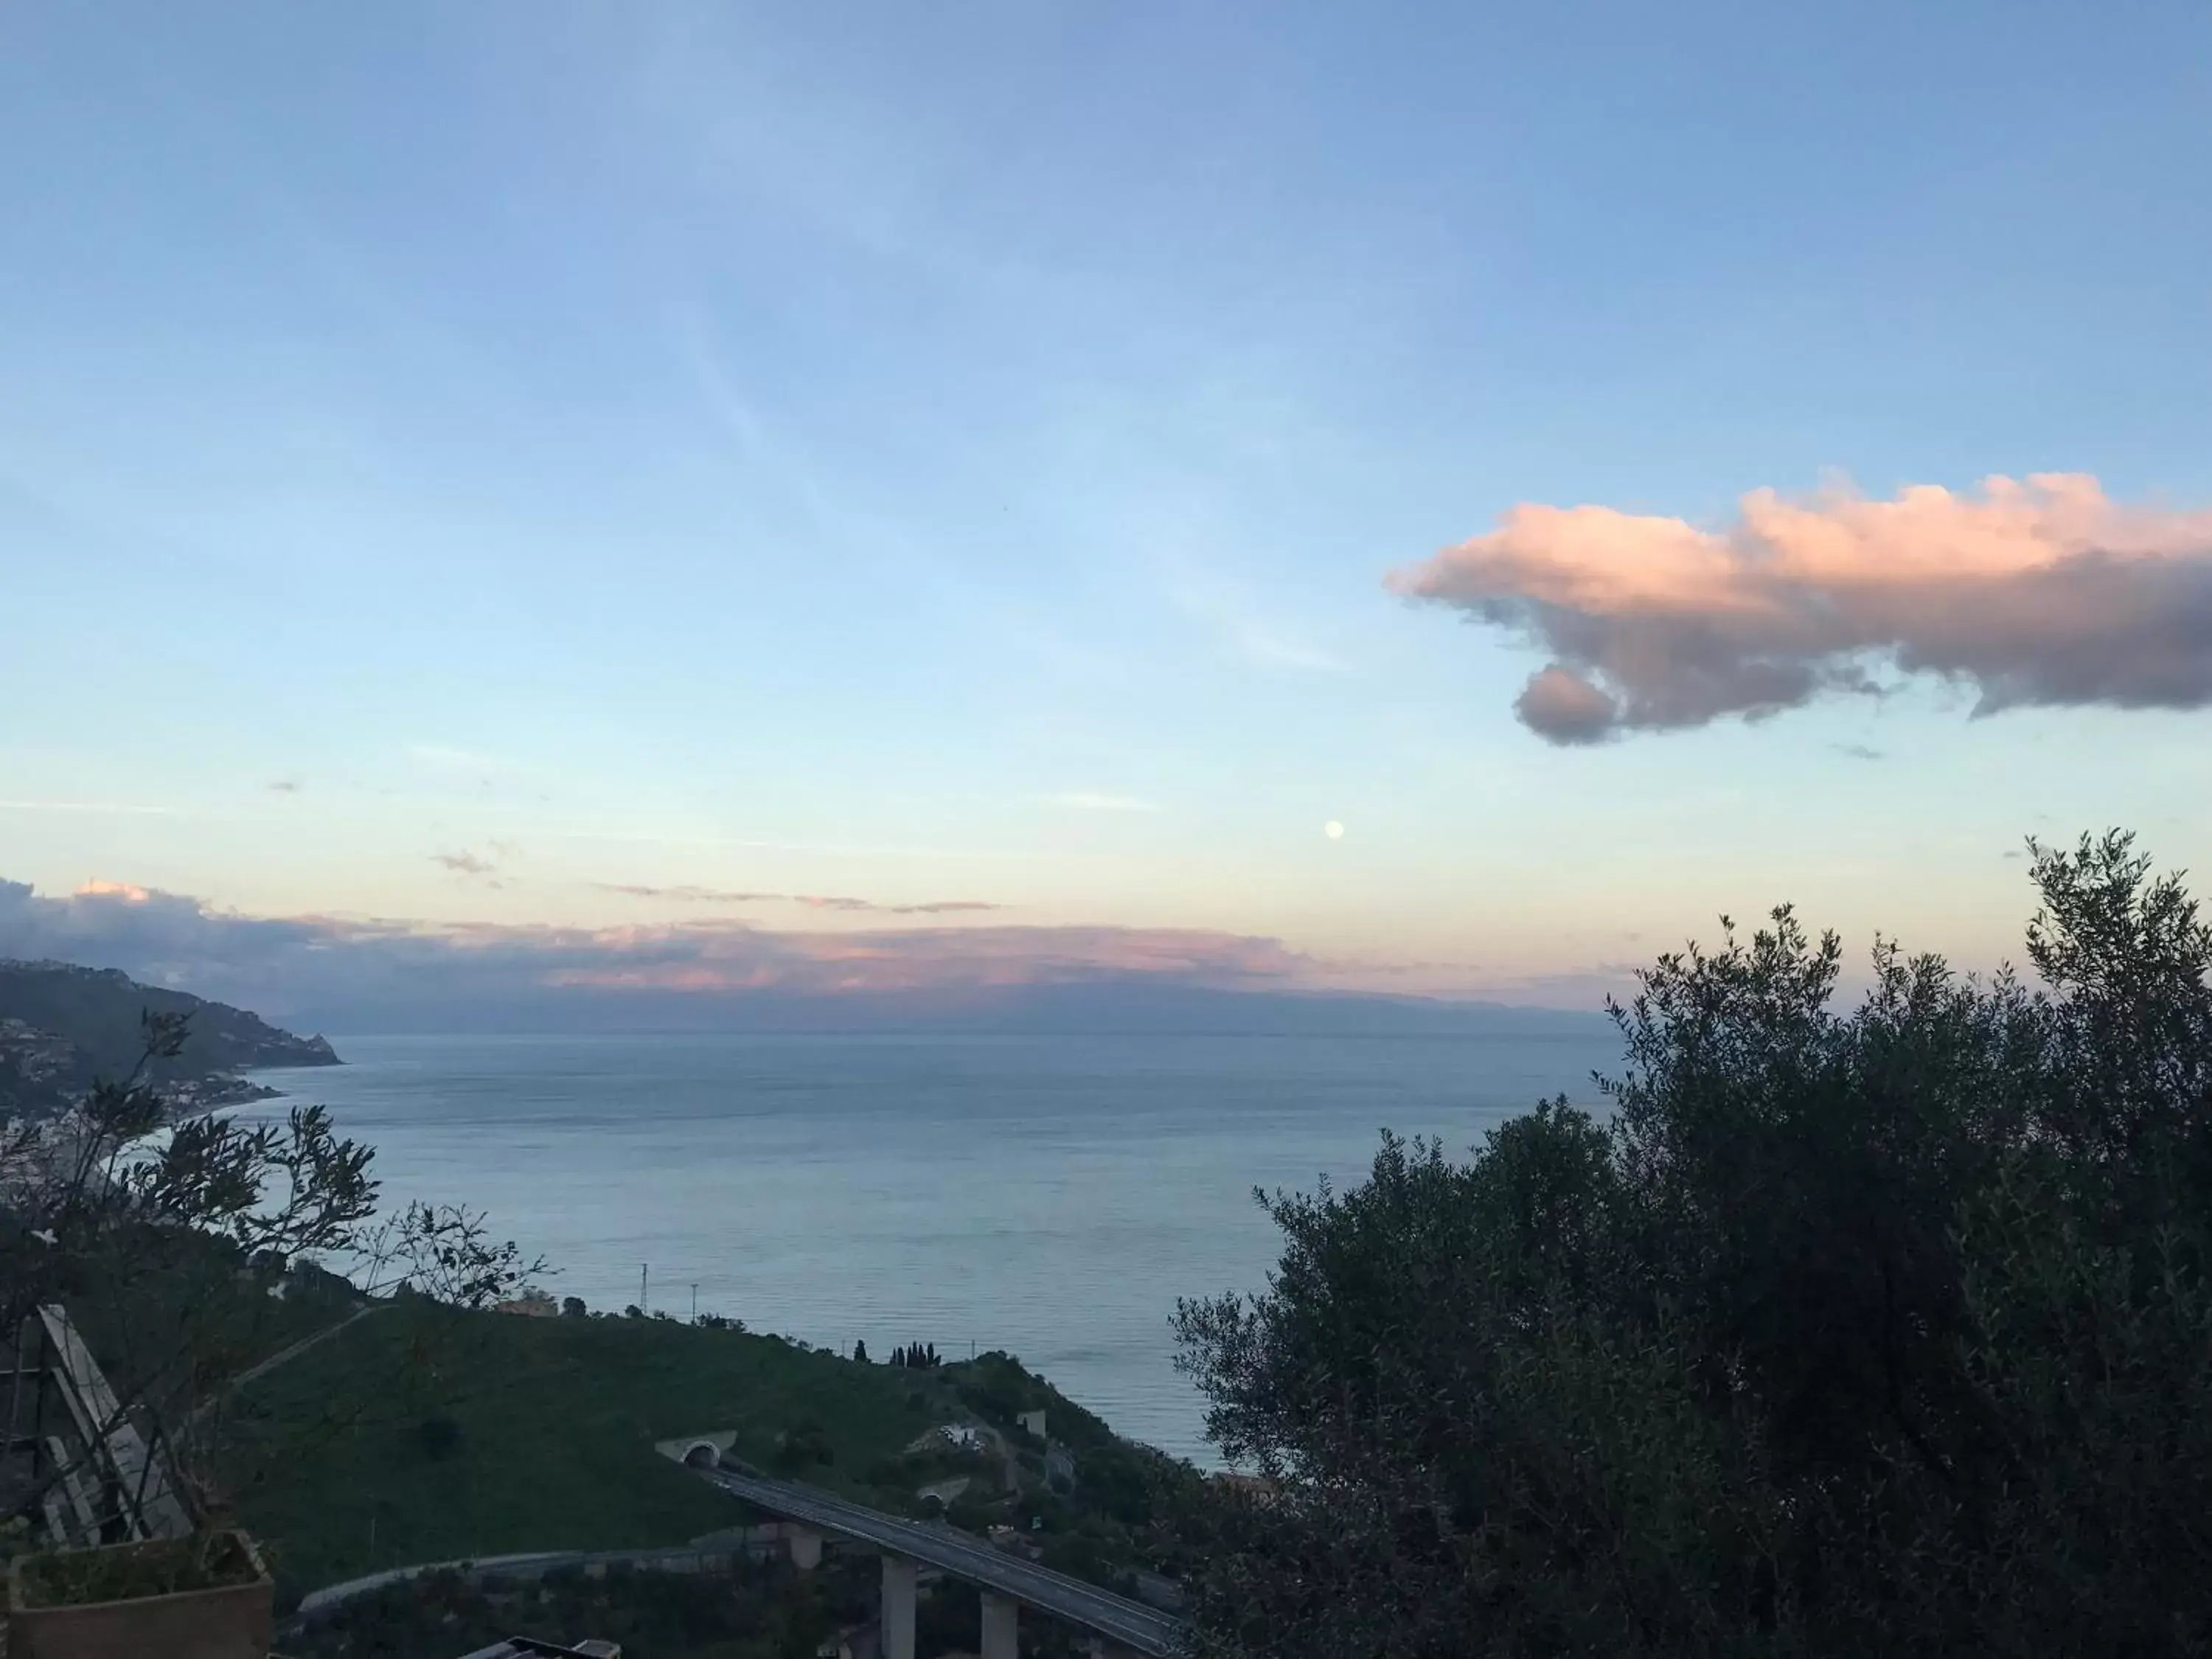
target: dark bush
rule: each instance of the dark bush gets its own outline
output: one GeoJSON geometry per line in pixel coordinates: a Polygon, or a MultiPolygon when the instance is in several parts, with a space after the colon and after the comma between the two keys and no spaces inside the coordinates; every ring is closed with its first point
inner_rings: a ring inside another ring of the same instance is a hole
{"type": "Polygon", "coordinates": [[[969,1532],[981,1534],[1001,1517],[994,1512],[991,1504],[972,1489],[955,1498],[945,1509],[945,1518],[955,1526],[969,1532]]]}
{"type": "Polygon", "coordinates": [[[795,1473],[812,1467],[830,1465],[834,1459],[834,1449],[826,1430],[818,1422],[805,1421],[778,1435],[773,1458],[776,1468],[787,1473],[795,1473]]]}
{"type": "Polygon", "coordinates": [[[1218,1655],[1892,1655],[2205,1654],[2212,1640],[2212,937],[2184,890],[2114,836],[2034,860],[2042,906],[2027,939],[2039,990],[2006,973],[1983,982],[1880,944],[1867,996],[1847,1014],[1832,1008],[1842,953],[1783,909],[1752,939],[1660,958],[1619,1018],[1628,1052],[1607,1122],[1555,1101],[1492,1132],[1470,1164],[1389,1139],[1363,1186],[1267,1200],[1285,1246],[1268,1292],[1183,1305],[1178,1331],[1220,1445],[1279,1481],[1273,1502],[1206,1502],[1188,1515],[1203,1648],[1218,1655]]]}
{"type": "Polygon", "coordinates": [[[426,1455],[434,1460],[441,1461],[453,1455],[459,1449],[463,1436],[459,1423],[449,1416],[439,1414],[424,1418],[416,1425],[415,1437],[417,1443],[426,1455]]]}

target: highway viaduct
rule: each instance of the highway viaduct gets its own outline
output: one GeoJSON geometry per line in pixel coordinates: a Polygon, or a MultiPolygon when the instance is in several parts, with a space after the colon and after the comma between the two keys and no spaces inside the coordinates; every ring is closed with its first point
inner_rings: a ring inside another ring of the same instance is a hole
{"type": "Polygon", "coordinates": [[[1183,1650],[1184,1626],[1160,1610],[1020,1559],[951,1527],[894,1516],[804,1485],[761,1476],[725,1458],[715,1436],[662,1443],[662,1449],[711,1483],[755,1508],[787,1522],[792,1560],[803,1570],[818,1565],[825,1539],[871,1550],[880,1555],[882,1570],[881,1652],[884,1659],[915,1659],[915,1611],[919,1570],[931,1567],[975,1585],[981,1593],[981,1659],[1018,1659],[1018,1611],[1024,1607],[1070,1625],[1088,1636],[1096,1659],[1165,1659],[1183,1650]]]}

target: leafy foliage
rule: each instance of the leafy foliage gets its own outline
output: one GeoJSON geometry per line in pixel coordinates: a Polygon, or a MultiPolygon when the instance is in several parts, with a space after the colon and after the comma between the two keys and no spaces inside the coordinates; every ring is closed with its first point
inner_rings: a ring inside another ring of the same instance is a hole
{"type": "Polygon", "coordinates": [[[21,1578],[27,1607],[74,1606],[161,1595],[252,1582],[260,1577],[260,1568],[236,1533],[219,1532],[185,1539],[156,1540],[94,1550],[76,1550],[30,1556],[21,1564],[21,1578]]]}
{"type": "Polygon", "coordinates": [[[2212,1488],[2212,938],[2177,877],[2162,878],[2117,833],[2065,852],[2033,849],[2042,906],[2027,936],[2039,988],[2007,972],[1984,983],[1879,941],[1868,994],[1846,1013],[1834,1008],[1842,952],[1783,908],[1749,939],[1660,957],[1618,1018],[1627,1056],[1603,1123],[1559,1100],[1494,1131],[1470,1163],[1388,1138],[1364,1185],[1265,1199],[1285,1245],[1265,1295],[1183,1304],[1177,1315],[1184,1364],[1207,1394],[1215,1439],[1279,1483],[1272,1502],[1220,1492],[1188,1522],[1206,1541],[1194,1593],[1205,1647],[1220,1655],[2202,1652],[2212,1650],[2212,1551],[2200,1518],[2212,1488]]]}
{"type": "MultiPolygon", "coordinates": [[[[101,1436],[127,1419],[173,1461],[191,1504],[204,1516],[222,1507],[216,1465],[234,1381],[292,1337],[304,1338],[360,1309],[365,1297],[406,1292],[466,1309],[508,1296],[543,1267],[489,1236],[482,1215],[459,1206],[407,1206],[379,1224],[372,1150],[339,1137],[324,1108],[296,1107],[280,1122],[246,1125],[230,1116],[180,1112],[167,1083],[193,1036],[191,1011],[143,1013],[138,1061],[119,1081],[100,1081],[62,1115],[0,1123],[0,1330],[14,1333],[41,1305],[62,1304],[88,1335],[116,1398],[117,1420],[95,1426],[101,1436]],[[316,1267],[318,1258],[347,1262],[349,1280],[316,1267]]],[[[46,1492],[74,1468],[50,1468],[0,1495],[9,1514],[36,1516],[46,1492]]]]}

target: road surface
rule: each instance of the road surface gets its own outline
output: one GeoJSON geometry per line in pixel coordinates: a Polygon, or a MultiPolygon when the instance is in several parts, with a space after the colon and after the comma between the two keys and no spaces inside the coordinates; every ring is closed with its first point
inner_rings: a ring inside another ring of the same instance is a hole
{"type": "Polygon", "coordinates": [[[934,1567],[1046,1614],[1100,1634],[1141,1654],[1164,1659],[1180,1651],[1182,1626],[1177,1620],[1152,1607],[1024,1560],[955,1528],[893,1516],[809,1486],[746,1473],[724,1464],[710,1468],[692,1464],[693,1471],[728,1492],[768,1512],[934,1567]]]}

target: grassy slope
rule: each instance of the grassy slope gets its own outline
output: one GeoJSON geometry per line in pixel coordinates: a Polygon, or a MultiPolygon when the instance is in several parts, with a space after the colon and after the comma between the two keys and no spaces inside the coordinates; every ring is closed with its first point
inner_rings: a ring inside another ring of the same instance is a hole
{"type": "Polygon", "coordinates": [[[823,1426],[833,1462],[798,1471],[805,1479],[870,1498],[859,1475],[952,1413],[951,1389],[940,1377],[799,1351],[774,1339],[654,1321],[470,1316],[415,1306],[379,1314],[276,1371],[249,1390],[249,1403],[264,1413],[253,1478],[240,1494],[241,1519],[275,1547],[284,1581],[305,1588],[398,1563],[533,1549],[671,1545],[744,1519],[737,1505],[653,1452],[654,1440],[715,1429],[738,1430],[738,1455],[772,1467],[779,1433],[811,1421],[823,1426]],[[436,1416],[450,1417],[460,1432],[444,1455],[433,1455],[421,1425],[436,1416]]]}

